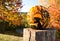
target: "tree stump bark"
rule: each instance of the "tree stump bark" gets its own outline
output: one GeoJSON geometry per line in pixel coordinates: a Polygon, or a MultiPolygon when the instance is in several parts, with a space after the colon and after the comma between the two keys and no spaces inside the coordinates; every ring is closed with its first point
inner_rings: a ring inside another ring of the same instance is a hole
{"type": "Polygon", "coordinates": [[[56,30],[52,29],[42,30],[38,30],[29,28],[25,28],[23,34],[23,41],[55,41],[56,34],[56,30]]]}

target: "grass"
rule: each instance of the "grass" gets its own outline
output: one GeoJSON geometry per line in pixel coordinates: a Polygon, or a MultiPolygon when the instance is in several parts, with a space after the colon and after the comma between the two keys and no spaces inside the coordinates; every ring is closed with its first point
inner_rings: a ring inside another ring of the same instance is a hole
{"type": "Polygon", "coordinates": [[[22,37],[15,36],[11,35],[4,34],[0,34],[0,41],[23,41],[22,37]]]}
{"type": "Polygon", "coordinates": [[[3,31],[5,32],[0,32],[0,41],[23,41],[23,39],[22,35],[21,35],[18,33],[14,31],[3,31]]]}

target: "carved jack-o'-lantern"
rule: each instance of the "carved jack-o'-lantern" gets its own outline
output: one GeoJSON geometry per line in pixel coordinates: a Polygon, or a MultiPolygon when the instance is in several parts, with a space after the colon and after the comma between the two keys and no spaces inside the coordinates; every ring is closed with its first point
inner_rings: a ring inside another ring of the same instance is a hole
{"type": "Polygon", "coordinates": [[[34,6],[34,8],[33,6],[27,14],[27,18],[28,24],[37,26],[35,28],[41,29],[47,27],[47,26],[49,22],[49,20],[50,16],[49,18],[49,12],[48,14],[47,8],[46,8],[42,6],[34,6]]]}

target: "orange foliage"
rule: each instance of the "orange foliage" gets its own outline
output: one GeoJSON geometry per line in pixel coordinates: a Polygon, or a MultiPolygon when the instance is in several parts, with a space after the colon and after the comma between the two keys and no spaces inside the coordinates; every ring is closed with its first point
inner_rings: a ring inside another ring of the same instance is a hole
{"type": "Polygon", "coordinates": [[[47,1],[46,0],[39,0],[39,1],[42,4],[42,6],[45,5],[45,7],[49,7],[48,10],[50,14],[50,24],[49,25],[50,27],[53,27],[56,28],[57,30],[60,30],[60,0],[47,0],[47,1]],[[46,1],[47,4],[44,4],[45,2],[46,1]],[[49,6],[50,6],[50,7],[49,6]]]}
{"type": "Polygon", "coordinates": [[[48,10],[51,16],[50,19],[50,26],[52,26],[57,29],[60,30],[60,10],[58,10],[56,6],[52,5],[49,9],[48,7],[48,10]]]}
{"type": "Polygon", "coordinates": [[[12,24],[15,25],[20,25],[21,23],[22,18],[23,17],[19,16],[20,15],[16,12],[9,11],[4,8],[2,9],[0,9],[0,19],[7,21],[12,24]],[[5,11],[4,12],[4,10],[5,10],[5,11]]]}
{"type": "Polygon", "coordinates": [[[21,8],[22,4],[22,0],[0,0],[0,19],[1,19],[8,22],[10,23],[8,24],[19,25],[21,24],[22,17],[20,15],[19,17],[18,9],[21,8]],[[17,9],[17,7],[18,7],[18,8],[17,9]]]}

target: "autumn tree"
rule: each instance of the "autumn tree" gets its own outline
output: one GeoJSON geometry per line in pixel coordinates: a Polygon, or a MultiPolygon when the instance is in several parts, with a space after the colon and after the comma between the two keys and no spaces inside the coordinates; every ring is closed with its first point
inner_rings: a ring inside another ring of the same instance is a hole
{"type": "Polygon", "coordinates": [[[53,27],[58,30],[60,30],[60,0],[39,0],[40,4],[45,7],[48,8],[48,12],[50,13],[50,22],[49,27],[53,27]],[[46,3],[48,4],[45,4],[46,3]]]}
{"type": "Polygon", "coordinates": [[[22,18],[18,12],[20,8],[21,10],[22,6],[22,0],[0,0],[0,19],[5,20],[3,21],[7,21],[12,24],[16,25],[20,25],[21,20],[22,18]]]}
{"type": "Polygon", "coordinates": [[[51,25],[49,26],[53,26],[55,29],[60,30],[60,1],[58,0],[51,0],[53,1],[49,3],[51,3],[51,5],[48,9],[49,12],[51,16],[50,19],[50,23],[51,25]]]}

